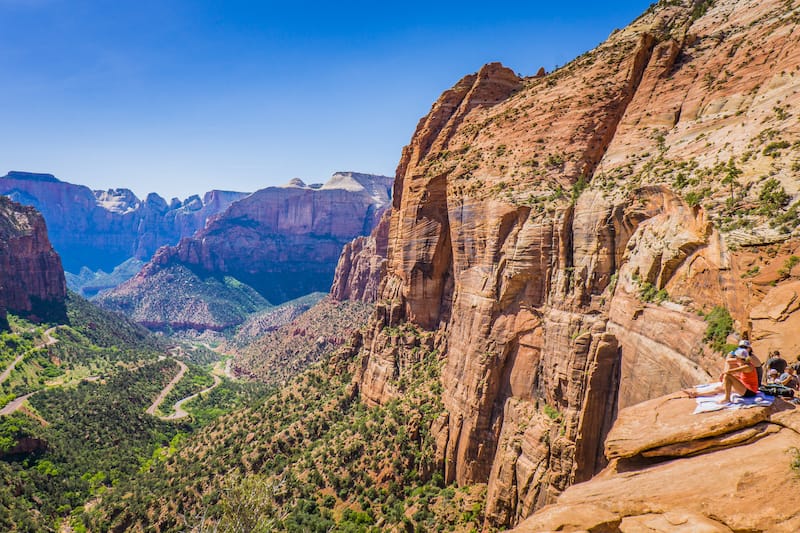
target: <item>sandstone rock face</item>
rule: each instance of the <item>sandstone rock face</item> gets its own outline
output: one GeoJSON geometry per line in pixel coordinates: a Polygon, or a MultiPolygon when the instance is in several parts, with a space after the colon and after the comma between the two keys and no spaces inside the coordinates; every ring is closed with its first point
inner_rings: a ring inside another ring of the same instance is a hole
{"type": "MultiPolygon", "coordinates": [[[[364,369],[357,377],[362,399],[383,403],[395,395],[394,383],[413,356],[413,348],[382,332],[409,322],[436,333],[437,347],[446,357],[442,380],[448,422],[436,430],[446,480],[462,483],[488,482],[486,517],[488,526],[511,525],[553,500],[570,485],[590,478],[607,464],[602,445],[619,409],[716,377],[723,361],[705,341],[708,324],[701,315],[718,306],[728,309],[738,333],[747,331],[762,356],[794,322],[793,270],[775,275],[797,246],[786,239],[800,219],[791,201],[800,191],[796,164],[800,125],[789,117],[800,102],[800,47],[796,47],[795,16],[782,1],[662,2],[597,48],[551,74],[524,79],[498,64],[489,64],[444,93],[420,123],[398,166],[389,231],[386,272],[371,329],[363,338],[364,369]]],[[[637,522],[669,523],[680,516],[641,516],[637,522]]],[[[712,527],[692,510],[685,523],[712,527]]]]}
{"type": "MultiPolygon", "coordinates": [[[[102,294],[98,300],[101,305],[127,312],[138,321],[153,327],[161,327],[170,321],[167,313],[153,311],[173,308],[177,298],[185,308],[191,300],[193,307],[203,307],[209,302],[199,292],[188,296],[180,286],[172,285],[153,292],[154,280],[163,276],[162,272],[179,268],[193,272],[200,279],[234,279],[238,283],[251,287],[270,303],[277,304],[317,291],[329,291],[341,249],[356,236],[369,234],[378,221],[382,208],[390,202],[392,178],[354,173],[337,173],[323,186],[306,186],[298,179],[285,187],[268,187],[232,204],[225,212],[212,218],[205,228],[192,237],[182,239],[176,247],[162,247],[135,277],[113,290],[102,294]],[[142,309],[143,301],[149,301],[149,309],[142,309]]],[[[227,327],[241,323],[245,316],[238,313],[225,323],[227,327]]],[[[203,320],[190,326],[202,330],[203,320]]]]}
{"type": "Polygon", "coordinates": [[[613,462],[593,480],[571,486],[558,499],[558,503],[544,508],[514,529],[520,532],[563,531],[760,531],[791,532],[800,529],[800,510],[792,496],[800,487],[800,480],[793,466],[800,437],[796,430],[800,417],[796,406],[779,400],[772,406],[693,415],[694,400],[673,395],[647,401],[622,411],[606,443],[606,453],[613,462]]]}
{"type": "Polygon", "coordinates": [[[42,213],[47,223],[54,248],[60,253],[66,270],[77,274],[83,266],[93,270],[103,269],[107,272],[131,257],[147,261],[160,246],[175,244],[183,237],[190,236],[203,227],[208,217],[222,211],[233,202],[244,197],[247,193],[214,190],[206,193],[203,198],[193,196],[182,202],[174,198],[170,204],[153,192],[142,202],[129,189],[112,189],[105,191],[93,191],[84,186],[63,182],[51,175],[12,171],[0,179],[0,193],[18,202],[35,207],[42,213]]]}
{"type": "Polygon", "coordinates": [[[65,319],[66,284],[59,256],[50,245],[44,220],[36,210],[13,202],[0,196],[0,321],[5,322],[6,312],[9,311],[36,319],[65,319]]]}
{"type": "Polygon", "coordinates": [[[339,301],[347,300],[369,302],[376,302],[381,278],[384,274],[387,257],[389,218],[389,212],[385,210],[379,221],[369,236],[359,236],[344,246],[338,261],[330,293],[333,299],[339,301]]]}

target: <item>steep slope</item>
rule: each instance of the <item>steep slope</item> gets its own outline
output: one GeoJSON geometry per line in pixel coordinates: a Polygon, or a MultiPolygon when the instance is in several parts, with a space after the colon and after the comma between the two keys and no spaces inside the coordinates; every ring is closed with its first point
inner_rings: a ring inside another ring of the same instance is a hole
{"type": "MultiPolygon", "coordinates": [[[[484,526],[488,529],[513,525],[562,496],[568,515],[584,511],[597,521],[574,524],[598,531],[613,529],[631,517],[630,530],[686,525],[689,530],[759,530],[782,520],[796,529],[796,503],[768,518],[762,514],[736,519],[737,504],[753,495],[747,483],[760,474],[760,460],[744,465],[739,449],[715,451],[684,460],[641,464],[638,455],[695,453],[753,439],[753,450],[774,452],[796,444],[792,417],[756,409],[728,418],[697,419],[662,407],[654,397],[717,375],[724,344],[747,332],[761,356],[774,347],[788,354],[798,347],[800,248],[791,236],[798,224],[798,124],[791,118],[798,106],[798,9],[793,1],[662,1],[599,47],[553,73],[523,79],[498,64],[488,65],[446,91],[420,123],[398,166],[389,228],[386,269],[374,315],[347,350],[333,355],[264,404],[219,421],[179,449],[163,470],[153,469],[108,491],[88,517],[98,529],[199,527],[204,517],[222,522],[249,489],[262,486],[265,526],[326,531],[337,521],[343,529],[484,526]],[[448,489],[427,491],[452,482],[486,494],[464,521],[430,520],[431,510],[448,489]],[[703,501],[670,501],[681,484],[697,484],[719,521],[697,511],[703,501]],[[619,410],[620,428],[638,428],[640,446],[610,430],[619,410]],[[719,470],[728,484],[707,483],[719,470]],[[663,415],[667,423],[658,428],[652,418],[663,415]],[[604,470],[602,477],[568,489],[604,470]],[[403,413],[387,426],[391,412],[403,413]]],[[[788,459],[768,468],[789,493],[798,489],[788,459]]],[[[554,529],[571,524],[547,522],[554,529]]]]}
{"type": "Polygon", "coordinates": [[[111,271],[114,267],[131,258],[147,261],[160,246],[175,244],[183,237],[190,236],[205,225],[207,218],[222,211],[234,201],[243,198],[247,193],[214,190],[206,193],[203,198],[193,196],[183,201],[174,199],[169,203],[153,192],[144,200],[140,200],[129,189],[110,189],[106,191],[92,191],[87,187],[60,181],[52,175],[13,171],[0,178],[0,194],[26,205],[33,206],[41,212],[47,223],[54,248],[59,252],[66,270],[77,274],[83,266],[93,270],[111,271]]]}
{"type": "Polygon", "coordinates": [[[330,298],[325,298],[287,324],[265,333],[238,349],[232,367],[237,374],[249,376],[266,383],[279,385],[289,380],[317,361],[325,354],[330,353],[350,340],[354,326],[365,323],[374,308],[371,304],[355,301],[338,302],[330,298]]]}
{"type": "Polygon", "coordinates": [[[40,320],[56,319],[65,317],[64,301],[66,296],[66,285],[60,259],[50,244],[44,220],[36,210],[13,202],[0,196],[0,323],[5,323],[7,311],[40,320]]]}
{"type": "MultiPolygon", "coordinates": [[[[287,187],[270,187],[259,191],[233,204],[222,214],[213,218],[204,229],[191,238],[182,239],[178,246],[161,248],[153,258],[133,279],[113,290],[102,294],[98,301],[102,305],[129,313],[139,321],[154,327],[190,327],[203,330],[205,322],[198,320],[193,323],[157,313],[151,313],[151,309],[174,309],[180,299],[179,307],[204,305],[202,297],[185,295],[180,286],[170,285],[169,290],[157,280],[178,268],[192,271],[199,279],[230,277],[252,288],[274,305],[316,291],[328,291],[342,247],[356,236],[368,234],[377,222],[381,208],[389,203],[392,179],[386,177],[352,173],[337,173],[323,186],[306,186],[299,180],[293,180],[287,187]]],[[[243,320],[225,322],[229,327],[243,320]]]]}
{"type": "Polygon", "coordinates": [[[104,308],[122,313],[138,323],[151,329],[175,332],[186,331],[223,331],[241,323],[251,314],[270,308],[271,304],[252,288],[229,276],[216,276],[194,271],[182,264],[176,264],[156,271],[149,275],[136,278],[97,296],[95,301],[104,308]]]}
{"type": "Polygon", "coordinates": [[[375,318],[362,343],[368,359],[358,379],[362,397],[371,404],[385,404],[400,393],[392,383],[407,365],[412,351],[389,340],[386,332],[410,322],[437,333],[437,348],[447,355],[442,380],[448,420],[437,437],[446,480],[464,484],[488,482],[487,523],[496,527],[515,523],[577,481],[588,479],[605,465],[601,445],[618,409],[714,376],[721,362],[704,340],[708,325],[698,313],[720,306],[732,315],[737,331],[749,331],[757,350],[794,347],[793,336],[780,336],[794,319],[791,293],[780,287],[772,299],[746,275],[760,261],[774,266],[780,253],[794,254],[795,245],[772,249],[766,245],[784,240],[797,224],[799,124],[791,116],[798,103],[800,55],[794,2],[729,2],[661,2],[599,47],[547,76],[522,79],[498,64],[488,65],[446,91],[419,125],[398,166],[390,228],[387,269],[375,318]],[[741,245],[764,247],[736,252],[741,245]],[[758,306],[768,300],[771,313],[758,306]]]}

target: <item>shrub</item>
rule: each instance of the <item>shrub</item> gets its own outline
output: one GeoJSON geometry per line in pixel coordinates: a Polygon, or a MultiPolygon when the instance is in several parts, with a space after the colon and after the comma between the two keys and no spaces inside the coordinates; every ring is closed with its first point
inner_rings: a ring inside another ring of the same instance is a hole
{"type": "Polygon", "coordinates": [[[715,306],[705,319],[708,324],[705,335],[703,340],[709,343],[713,350],[723,353],[727,350],[726,338],[733,332],[733,319],[727,309],[721,306],[715,306]]]}

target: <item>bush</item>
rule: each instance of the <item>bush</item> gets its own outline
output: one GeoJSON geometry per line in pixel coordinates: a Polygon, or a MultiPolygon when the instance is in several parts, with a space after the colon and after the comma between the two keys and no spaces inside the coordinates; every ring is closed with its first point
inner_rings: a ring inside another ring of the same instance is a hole
{"type": "Polygon", "coordinates": [[[728,346],[726,342],[727,337],[733,332],[733,319],[727,309],[721,306],[715,306],[705,319],[708,324],[707,330],[703,340],[709,343],[713,350],[723,353],[727,350],[728,346]]]}

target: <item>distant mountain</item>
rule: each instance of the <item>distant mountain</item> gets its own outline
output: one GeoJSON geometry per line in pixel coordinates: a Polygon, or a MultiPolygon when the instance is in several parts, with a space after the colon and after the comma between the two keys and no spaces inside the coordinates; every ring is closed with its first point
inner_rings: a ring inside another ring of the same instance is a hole
{"type": "Polygon", "coordinates": [[[244,316],[226,314],[225,320],[188,320],[161,311],[177,307],[206,309],[207,299],[197,283],[234,279],[252,288],[272,304],[278,304],[313,292],[329,290],[342,248],[356,236],[369,234],[390,202],[393,178],[350,172],[337,173],[324,185],[306,185],[296,178],[285,186],[262,189],[234,203],[223,213],[212,218],[205,228],[192,237],[182,239],[177,246],[162,248],[135,277],[115,289],[99,295],[98,302],[105,307],[125,312],[141,323],[157,328],[218,329],[242,323],[244,316]],[[191,283],[162,285],[178,271],[185,281],[188,271],[194,274],[191,283]]]}
{"type": "Polygon", "coordinates": [[[160,246],[176,244],[182,237],[190,236],[205,225],[207,218],[224,210],[234,201],[245,197],[248,193],[213,190],[201,197],[194,195],[183,201],[175,198],[169,202],[153,192],[142,201],[129,189],[111,189],[104,191],[94,191],[85,186],[64,182],[49,174],[12,171],[0,178],[0,193],[20,203],[34,207],[42,213],[47,224],[51,241],[61,257],[65,270],[77,274],[84,266],[93,271],[101,269],[107,272],[131,258],[147,261],[160,246]]]}

